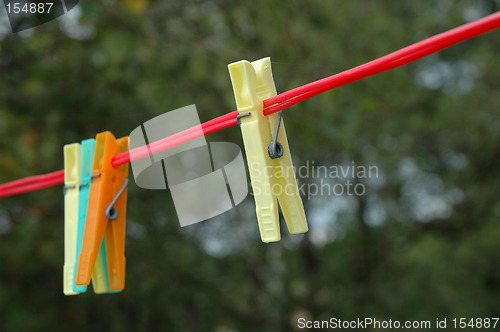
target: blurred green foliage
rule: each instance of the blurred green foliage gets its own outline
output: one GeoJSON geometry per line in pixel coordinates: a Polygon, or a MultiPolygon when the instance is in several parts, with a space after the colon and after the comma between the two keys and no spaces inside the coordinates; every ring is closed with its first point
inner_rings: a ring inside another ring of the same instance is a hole
{"type": "MultiPolygon", "coordinates": [[[[129,191],[127,230],[127,287],[122,294],[98,296],[91,293],[68,298],[62,295],[63,234],[63,196],[59,187],[0,200],[0,331],[295,331],[298,317],[317,320],[335,317],[345,320],[366,317],[399,320],[430,320],[459,317],[498,317],[500,313],[500,203],[500,61],[500,39],[497,31],[466,42],[415,63],[329,92],[287,110],[284,114],[295,164],[337,165],[342,164],[377,165],[380,178],[363,180],[368,192],[362,197],[319,196],[304,200],[311,231],[304,235],[289,235],[284,225],[281,243],[265,244],[260,242],[252,197],[222,216],[180,229],[169,192],[141,190],[132,184],[129,191]]],[[[203,122],[236,109],[226,64],[242,59],[254,60],[271,55],[276,84],[279,92],[340,72],[435,34],[498,10],[500,3],[492,0],[388,1],[191,1],[150,1],[144,12],[132,12],[117,1],[95,2],[82,0],[79,7],[61,18],[26,33],[0,35],[0,183],[63,168],[62,145],[86,139],[106,129],[121,137],[149,118],[195,102],[203,122]]],[[[237,126],[208,136],[208,140],[242,143],[237,126]]]]}

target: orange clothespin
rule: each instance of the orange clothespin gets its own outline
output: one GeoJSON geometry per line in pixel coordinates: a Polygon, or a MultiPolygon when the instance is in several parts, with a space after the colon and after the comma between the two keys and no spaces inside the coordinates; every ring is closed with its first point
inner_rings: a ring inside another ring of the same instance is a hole
{"type": "Polygon", "coordinates": [[[89,285],[100,248],[105,235],[107,267],[109,278],[109,288],[110,292],[123,290],[125,283],[125,267],[126,261],[124,253],[125,245],[126,210],[128,175],[128,165],[123,165],[115,169],[111,164],[112,158],[119,153],[129,151],[129,138],[125,137],[117,140],[110,132],[104,132],[96,135],[96,144],[94,160],[92,171],[92,181],[82,249],[78,262],[78,266],[76,282],[77,285],[89,285]]]}

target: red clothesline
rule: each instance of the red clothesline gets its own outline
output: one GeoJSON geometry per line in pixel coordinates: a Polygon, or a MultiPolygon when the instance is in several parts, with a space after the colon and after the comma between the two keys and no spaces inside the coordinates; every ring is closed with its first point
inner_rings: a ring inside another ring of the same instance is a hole
{"type": "MultiPolygon", "coordinates": [[[[152,143],[148,146],[153,154],[178,146],[197,138],[223,129],[237,124],[236,117],[239,113],[237,110],[209,121],[198,126],[185,130],[163,139],[152,143]]],[[[57,171],[43,175],[32,176],[0,185],[0,198],[29,192],[64,183],[64,170],[57,171]]],[[[117,167],[130,162],[149,156],[148,150],[144,155],[145,148],[141,147],[118,155],[113,158],[112,163],[113,167],[117,167]]]]}
{"type": "MultiPolygon", "coordinates": [[[[399,67],[464,41],[496,29],[500,27],[500,12],[498,12],[478,20],[426,39],[367,63],[334,75],[285,92],[263,101],[264,115],[268,115],[280,111],[319,94],[373,75],[399,67]]],[[[236,125],[237,110],[194,127],[144,146],[116,155],[112,161],[113,168],[124,164],[167,150],[208,134],[236,125]]],[[[32,176],[0,185],[0,198],[36,190],[64,183],[64,171],[61,170],[43,175],[32,176]]]]}
{"type": "Polygon", "coordinates": [[[147,157],[151,154],[155,154],[175,147],[195,139],[237,124],[236,118],[239,113],[237,110],[221,116],[197,126],[185,130],[175,134],[152,143],[145,147],[140,147],[118,155],[113,158],[112,163],[112,167],[117,167],[122,165],[142,158],[147,157]]]}
{"type": "Polygon", "coordinates": [[[302,86],[288,91],[263,101],[264,105],[264,115],[268,115],[286,108],[324,92],[362,79],[409,63],[431,54],[449,47],[461,42],[491,31],[500,27],[500,11],[493,14],[426,39],[389,54],[385,56],[343,72],[302,86]]]}

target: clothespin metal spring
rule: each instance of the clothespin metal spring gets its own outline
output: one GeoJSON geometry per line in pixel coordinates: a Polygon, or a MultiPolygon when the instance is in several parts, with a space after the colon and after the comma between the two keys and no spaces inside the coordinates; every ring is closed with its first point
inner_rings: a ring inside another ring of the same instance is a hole
{"type": "Polygon", "coordinates": [[[251,114],[251,112],[246,112],[244,113],[240,113],[236,118],[236,120],[239,126],[241,126],[241,120],[239,119],[250,116],[251,114]]]}
{"type": "Polygon", "coordinates": [[[284,150],[283,146],[277,141],[277,139],[279,132],[281,121],[282,116],[282,112],[281,110],[278,114],[275,130],[273,137],[273,139],[269,146],[268,151],[270,158],[273,159],[279,158],[283,156],[284,150]]]}
{"type": "Polygon", "coordinates": [[[127,187],[129,183],[129,179],[127,178],[126,177],[124,184],[120,190],[117,194],[113,199],[105,211],[106,216],[109,220],[113,220],[117,219],[118,215],[118,211],[114,206],[127,187]]]}

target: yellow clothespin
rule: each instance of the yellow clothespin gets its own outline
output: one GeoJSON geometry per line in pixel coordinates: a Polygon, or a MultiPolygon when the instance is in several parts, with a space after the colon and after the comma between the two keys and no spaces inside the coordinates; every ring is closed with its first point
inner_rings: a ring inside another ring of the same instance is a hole
{"type": "Polygon", "coordinates": [[[265,58],[251,63],[244,60],[228,65],[238,110],[240,114],[238,117],[243,137],[256,206],[256,210],[262,242],[272,242],[281,240],[277,201],[278,200],[290,233],[295,234],[307,232],[308,228],[302,201],[299,194],[284,124],[280,114],[263,115],[263,100],[277,95],[272,74],[270,58],[265,58]]]}
{"type": "Polygon", "coordinates": [[[64,248],[63,289],[65,295],[75,295],[80,293],[73,291],[74,274],[78,223],[79,205],[80,174],[81,156],[81,146],[79,143],[64,145],[64,235],[64,248]]]}

